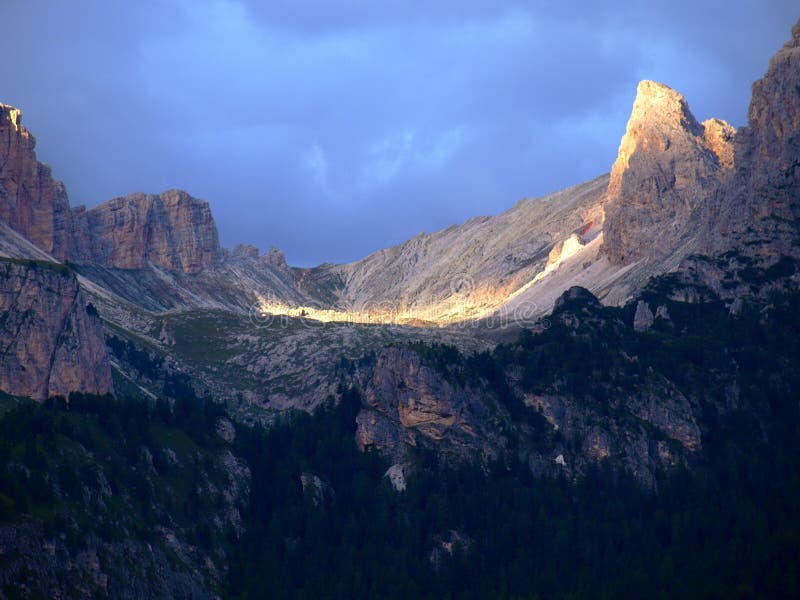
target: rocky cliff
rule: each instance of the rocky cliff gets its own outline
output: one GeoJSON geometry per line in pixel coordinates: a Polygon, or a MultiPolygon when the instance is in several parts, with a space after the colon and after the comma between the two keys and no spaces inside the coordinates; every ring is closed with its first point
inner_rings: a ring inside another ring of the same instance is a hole
{"type": "Polygon", "coordinates": [[[92,262],[105,266],[126,269],[144,268],[150,264],[169,270],[177,270],[187,273],[197,273],[214,265],[221,254],[216,226],[207,203],[192,197],[184,191],[171,190],[158,195],[147,195],[139,193],[111,200],[86,212],[88,237],[90,241],[92,262]]]}
{"type": "Polygon", "coordinates": [[[71,253],[71,214],[66,190],[63,184],[52,177],[50,167],[37,161],[35,150],[35,139],[22,124],[22,112],[12,107],[0,103],[0,219],[34,243],[38,247],[59,259],[69,258],[71,253]]]}
{"type": "Polygon", "coordinates": [[[604,252],[614,264],[626,264],[642,259],[652,259],[675,252],[691,233],[687,231],[687,225],[694,211],[711,197],[724,180],[732,165],[732,149],[733,129],[725,123],[715,119],[700,125],[692,114],[686,101],[678,92],[664,85],[651,81],[644,81],[639,84],[632,112],[613,167],[605,201],[604,252]]]}
{"type": "Polygon", "coordinates": [[[0,388],[10,394],[42,400],[55,395],[67,396],[74,391],[101,394],[112,391],[111,373],[101,324],[95,309],[88,304],[75,276],[65,266],[39,261],[22,261],[5,259],[0,261],[0,388]]]}
{"type": "Polygon", "coordinates": [[[712,232],[706,250],[711,253],[733,249],[772,263],[783,254],[800,258],[800,21],[792,28],[792,38],[771,59],[765,76],[754,84],[747,125],[737,136],[734,153],[735,173],[706,218],[712,225],[712,232]]]}
{"type": "Polygon", "coordinates": [[[483,433],[488,415],[486,405],[480,399],[479,391],[454,384],[429,364],[425,363],[419,353],[409,349],[397,348],[386,348],[379,353],[375,364],[362,386],[365,406],[357,417],[358,428],[356,436],[360,449],[372,448],[400,455],[404,446],[425,446],[445,438],[448,449],[458,449],[460,454],[471,448],[478,448],[486,442],[486,436],[477,436],[476,429],[483,433]]]}
{"type": "MultiPolygon", "coordinates": [[[[460,459],[493,459],[521,452],[536,473],[577,477],[607,460],[625,468],[646,485],[653,486],[658,470],[694,460],[703,449],[699,422],[701,413],[697,398],[691,399],[686,388],[655,361],[650,371],[629,354],[644,340],[633,317],[633,305],[624,311],[606,308],[584,288],[572,287],[559,298],[551,318],[533,334],[491,353],[465,358],[447,347],[386,348],[378,353],[374,364],[362,373],[359,382],[364,405],[357,417],[356,439],[361,449],[377,449],[401,464],[409,447],[432,448],[441,454],[460,459]],[[627,323],[620,317],[631,313],[627,323]]],[[[659,309],[659,324],[668,319],[667,300],[659,309]]],[[[672,351],[667,344],[653,348],[657,355],[665,356],[672,351]]]]}
{"type": "Polygon", "coordinates": [[[221,254],[216,227],[207,203],[193,198],[184,191],[170,190],[159,195],[136,194],[111,200],[89,210],[82,207],[71,208],[64,184],[52,178],[50,167],[36,160],[35,139],[22,124],[22,112],[12,107],[0,103],[0,220],[55,258],[83,264],[90,263],[126,269],[142,268],[151,263],[157,267],[189,273],[197,273],[214,265],[221,254]]]}

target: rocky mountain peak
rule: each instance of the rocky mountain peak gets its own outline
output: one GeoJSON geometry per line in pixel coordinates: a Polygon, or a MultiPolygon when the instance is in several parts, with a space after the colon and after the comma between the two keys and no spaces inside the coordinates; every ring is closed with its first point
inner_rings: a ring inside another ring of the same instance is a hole
{"type": "Polygon", "coordinates": [[[719,185],[725,172],[733,163],[732,141],[734,137],[733,129],[723,121],[713,120],[702,125],[696,120],[683,96],[667,86],[653,81],[643,81],[639,85],[626,131],[621,141],[617,158],[613,166],[605,200],[604,252],[614,264],[630,263],[642,259],[650,259],[674,253],[684,235],[687,223],[694,209],[708,198],[719,185]]]}
{"type": "Polygon", "coordinates": [[[734,175],[728,187],[711,210],[708,219],[714,227],[707,251],[714,252],[736,247],[746,254],[772,262],[782,255],[800,256],[800,232],[792,224],[800,220],[800,92],[800,21],[792,28],[792,38],[771,58],[766,75],[753,84],[747,125],[736,138],[734,175]]]}
{"type": "Polygon", "coordinates": [[[62,183],[53,179],[50,168],[38,161],[35,152],[36,140],[22,124],[22,112],[16,108],[0,103],[0,219],[27,238],[41,249],[60,259],[68,258],[70,254],[70,236],[71,222],[69,204],[65,188],[62,183]]]}
{"type": "MultiPolygon", "coordinates": [[[[764,162],[773,161],[778,168],[783,169],[793,165],[797,156],[797,144],[800,137],[800,94],[798,90],[800,83],[800,21],[792,29],[793,37],[771,58],[766,75],[761,79],[753,84],[753,94],[748,113],[748,137],[744,140],[744,146],[757,144],[759,149],[750,148],[751,153],[759,155],[757,163],[752,167],[762,167],[764,162]]],[[[743,155],[749,148],[742,148],[743,155]]]]}
{"type": "Polygon", "coordinates": [[[284,252],[280,250],[275,246],[271,246],[269,250],[265,254],[260,257],[260,261],[267,265],[283,270],[288,268],[284,252]]]}
{"type": "Polygon", "coordinates": [[[4,103],[0,103],[0,118],[8,121],[11,126],[18,130],[22,130],[22,135],[30,140],[34,144],[34,138],[23,128],[21,123],[22,115],[22,111],[4,103]]]}
{"type": "MultiPolygon", "coordinates": [[[[682,94],[667,85],[649,80],[645,80],[638,83],[636,96],[628,123],[631,134],[635,135],[638,131],[655,129],[664,130],[675,127],[698,134],[703,130],[689,108],[687,101],[682,94]]],[[[642,143],[648,143],[648,139],[644,139],[642,143]]]]}

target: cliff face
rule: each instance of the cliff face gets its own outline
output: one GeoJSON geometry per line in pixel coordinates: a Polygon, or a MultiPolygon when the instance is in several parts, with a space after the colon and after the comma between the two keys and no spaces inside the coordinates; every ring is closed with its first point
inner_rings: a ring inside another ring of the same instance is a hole
{"type": "Polygon", "coordinates": [[[42,400],[55,395],[67,396],[73,391],[101,394],[112,391],[111,373],[101,323],[94,310],[89,307],[75,276],[64,266],[41,262],[0,260],[0,388],[10,394],[42,400]]]}
{"type": "Polygon", "coordinates": [[[450,449],[458,449],[462,454],[467,449],[481,446],[482,439],[476,436],[476,429],[482,429],[481,422],[487,413],[477,391],[454,385],[434,369],[424,363],[420,355],[410,349],[386,348],[379,353],[376,363],[362,389],[365,407],[357,417],[357,442],[362,449],[373,448],[397,453],[401,451],[404,444],[425,446],[445,438],[450,449]]]}
{"type": "MultiPolygon", "coordinates": [[[[630,376],[638,367],[626,353],[636,336],[634,320],[627,324],[583,288],[573,287],[558,299],[548,327],[482,361],[469,360],[431,348],[421,353],[408,348],[387,348],[380,351],[373,366],[361,374],[360,386],[364,406],[357,417],[356,439],[361,449],[374,448],[402,462],[406,447],[432,448],[451,457],[472,459],[476,456],[493,459],[507,452],[523,451],[534,472],[577,477],[610,457],[646,485],[653,486],[658,469],[690,461],[703,450],[698,420],[701,412],[678,385],[660,372],[649,372],[646,377],[630,376]],[[593,383],[584,386],[574,376],[577,362],[588,365],[594,361],[599,363],[581,375],[593,383]],[[546,355],[550,368],[538,368],[534,377],[525,373],[546,355]],[[609,362],[618,364],[616,373],[603,373],[609,362]],[[597,352],[605,344],[609,349],[597,352]]],[[[669,317],[666,306],[658,308],[660,325],[669,317]]]]}
{"type": "Polygon", "coordinates": [[[43,250],[60,259],[64,259],[70,256],[71,215],[66,190],[62,183],[53,179],[50,168],[37,160],[35,152],[35,139],[21,123],[22,113],[18,110],[0,103],[0,218],[43,250]]]}
{"type": "Polygon", "coordinates": [[[221,253],[216,226],[207,203],[196,199],[181,190],[171,190],[158,195],[135,194],[111,200],[87,211],[88,235],[92,245],[91,251],[92,261],[105,266],[127,269],[143,268],[149,263],[169,270],[180,270],[187,273],[197,273],[215,264],[221,253]]]}
{"type": "Polygon", "coordinates": [[[784,255],[800,257],[800,124],[800,20],[792,29],[792,39],[783,46],[771,60],[766,75],[753,85],[753,93],[748,115],[748,125],[742,130],[735,143],[735,172],[728,187],[720,197],[709,217],[715,228],[708,250],[719,251],[735,247],[741,252],[768,260],[784,255]]]}
{"type": "Polygon", "coordinates": [[[21,123],[22,112],[0,103],[0,219],[50,255],[60,260],[130,269],[143,268],[150,262],[161,268],[196,273],[215,264],[221,254],[216,227],[207,203],[193,198],[183,191],[171,190],[158,195],[135,194],[107,202],[88,211],[83,207],[70,208],[69,201],[64,185],[52,177],[50,168],[36,160],[35,139],[21,123]]]}
{"type": "Polygon", "coordinates": [[[725,123],[715,119],[700,125],[692,114],[683,96],[666,86],[652,81],[643,81],[639,85],[631,116],[612,170],[605,202],[604,251],[613,264],[623,264],[667,254],[674,251],[686,233],[686,226],[695,210],[712,196],[731,168],[733,129],[725,123]]]}

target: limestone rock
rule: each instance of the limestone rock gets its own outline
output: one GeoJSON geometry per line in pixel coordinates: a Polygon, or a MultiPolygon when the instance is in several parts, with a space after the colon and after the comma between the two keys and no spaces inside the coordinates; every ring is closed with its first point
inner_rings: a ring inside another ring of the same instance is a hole
{"type": "Polygon", "coordinates": [[[723,251],[734,248],[743,253],[772,262],[781,255],[800,257],[800,228],[796,225],[800,219],[800,92],[800,20],[792,30],[792,38],[772,57],[766,75],[753,85],[753,92],[748,114],[748,124],[737,137],[735,144],[734,175],[725,193],[721,195],[707,219],[715,224],[707,251],[723,251]]]}
{"type": "Polygon", "coordinates": [[[286,270],[288,267],[284,253],[273,245],[268,252],[261,256],[259,260],[265,264],[281,270],[286,270]]]}
{"type": "Polygon", "coordinates": [[[52,177],[50,167],[37,161],[35,150],[35,139],[22,124],[22,112],[12,107],[0,103],[0,218],[44,251],[59,259],[70,258],[71,215],[66,190],[63,184],[52,177]]]}
{"type": "Polygon", "coordinates": [[[168,270],[177,270],[192,274],[197,273],[215,264],[221,253],[216,226],[207,203],[192,197],[184,191],[170,190],[159,195],[147,195],[139,193],[111,200],[88,211],[88,227],[91,240],[93,262],[106,266],[127,269],[138,269],[146,267],[149,263],[168,270]]]}
{"type": "Polygon", "coordinates": [[[37,160],[35,152],[35,139],[22,124],[21,111],[0,103],[0,219],[39,248],[57,259],[83,264],[94,263],[109,267],[136,269],[145,267],[150,263],[162,268],[190,273],[196,273],[215,264],[220,254],[217,231],[207,203],[194,199],[184,191],[171,190],[157,196],[140,194],[115,199],[88,210],[84,206],[71,209],[64,184],[52,178],[51,169],[37,160]]]}
{"type": "Polygon", "coordinates": [[[0,342],[2,346],[0,357],[0,388],[10,394],[42,400],[55,395],[68,396],[72,391],[100,394],[112,392],[111,373],[101,323],[94,308],[89,306],[75,276],[65,266],[44,262],[0,260],[0,342]]]}
{"type": "Polygon", "coordinates": [[[725,170],[731,169],[734,164],[734,143],[736,134],[736,130],[726,122],[720,119],[712,118],[702,123],[706,143],[711,150],[717,157],[720,167],[725,170]]]}
{"type": "Polygon", "coordinates": [[[308,472],[304,472],[300,474],[300,481],[303,492],[309,496],[314,506],[318,507],[333,499],[335,495],[333,488],[326,482],[316,474],[308,472]]]}
{"type": "Polygon", "coordinates": [[[631,116],[612,170],[605,201],[604,252],[614,264],[631,263],[643,258],[651,259],[674,251],[686,233],[686,227],[694,210],[712,196],[721,183],[730,163],[730,139],[733,135],[730,126],[716,119],[703,125],[697,122],[682,95],[665,85],[651,81],[643,81],[639,85],[631,116]]]}
{"type": "Polygon", "coordinates": [[[407,350],[388,348],[380,353],[369,384],[365,389],[365,402],[370,405],[388,409],[406,430],[411,429],[433,439],[440,439],[457,421],[457,406],[458,400],[456,391],[452,386],[423,364],[418,354],[407,350]]]}
{"type": "MultiPolygon", "coordinates": [[[[446,323],[487,316],[530,282],[545,268],[549,253],[555,244],[592,225],[609,178],[605,175],[594,180],[540,198],[523,200],[501,215],[478,217],[433,233],[422,233],[398,245],[378,251],[360,260],[344,265],[323,265],[304,271],[298,279],[298,290],[316,297],[317,301],[360,310],[376,309],[403,322],[427,322],[446,323]]],[[[550,305],[541,304],[542,311],[549,310],[550,305]]]]}
{"type": "Polygon", "coordinates": [[[581,239],[577,234],[573,233],[567,239],[556,243],[548,256],[548,260],[546,265],[546,269],[554,266],[583,248],[584,244],[581,239]]]}
{"type": "Polygon", "coordinates": [[[404,468],[402,464],[392,464],[383,476],[388,478],[394,490],[398,492],[405,491],[406,487],[404,468]]]}
{"type": "Polygon", "coordinates": [[[257,259],[259,255],[259,249],[253,245],[247,244],[238,244],[231,250],[231,254],[236,257],[248,259],[257,259]]]}
{"type": "Polygon", "coordinates": [[[407,446],[435,448],[445,453],[456,456],[474,456],[476,449],[491,455],[494,449],[486,446],[492,435],[486,428],[488,416],[487,406],[479,390],[450,381],[438,370],[428,365],[417,352],[406,348],[388,347],[379,351],[374,366],[363,374],[359,385],[364,405],[357,418],[356,438],[361,449],[372,448],[380,450],[394,457],[396,462],[404,461],[407,446]]]}
{"type": "Polygon", "coordinates": [[[660,318],[666,320],[670,319],[668,310],[666,305],[658,305],[655,316],[656,318],[660,318]]]}

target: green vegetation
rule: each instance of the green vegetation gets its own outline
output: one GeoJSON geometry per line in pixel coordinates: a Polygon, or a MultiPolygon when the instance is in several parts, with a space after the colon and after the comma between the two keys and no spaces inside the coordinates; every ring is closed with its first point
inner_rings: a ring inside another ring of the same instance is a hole
{"type": "MultiPolygon", "coordinates": [[[[652,294],[648,300],[667,305],[670,316],[645,334],[630,329],[634,307],[582,311],[581,303],[568,307],[587,318],[578,327],[563,325],[555,314],[553,326],[542,335],[523,334],[518,342],[467,359],[445,346],[414,346],[428,364],[459,381],[485,381],[517,419],[529,411],[508,392],[504,372],[511,367],[523,369],[522,385],[532,391],[558,387],[589,402],[602,403],[605,394],[643,384],[655,376],[667,376],[702,405],[704,459],[693,469],[659,474],[657,494],[651,494],[611,465],[589,473],[576,483],[534,477],[526,465],[510,460],[490,465],[487,470],[442,464],[435,455],[418,452],[406,492],[394,493],[382,474],[389,463],[354,450],[352,418],[360,402],[354,392],[346,392],[342,404],[243,438],[241,450],[253,469],[253,501],[247,514],[248,532],[232,570],[231,591],[236,597],[477,597],[691,597],[712,598],[791,597],[800,583],[800,508],[795,501],[800,491],[800,324],[800,294],[775,296],[765,305],[732,317],[721,303],[683,305],[652,294]],[[314,472],[334,490],[320,506],[304,495],[298,473],[314,472]],[[453,530],[463,546],[432,561],[431,553],[453,530]],[[738,406],[730,407],[725,395],[736,381],[738,406]]],[[[344,360],[339,368],[346,374],[352,365],[344,360]]]]}
{"type": "MultiPolygon", "coordinates": [[[[157,528],[169,527],[185,543],[194,544],[211,554],[226,546],[231,535],[225,524],[214,526],[213,517],[218,513],[228,475],[219,457],[224,443],[215,433],[215,423],[222,413],[218,406],[192,398],[177,402],[172,407],[162,400],[154,404],[136,400],[118,401],[109,396],[99,397],[72,393],[68,404],[60,397],[43,404],[24,402],[0,416],[0,526],[37,522],[44,536],[61,535],[74,553],[86,548],[92,539],[108,545],[129,540],[157,545],[169,551],[157,528]]],[[[35,588],[36,581],[20,580],[16,584],[35,588]]],[[[178,569],[186,568],[174,554],[165,553],[174,557],[178,569]]],[[[15,585],[2,591],[13,596],[15,585]]]]}
{"type": "Polygon", "coordinates": [[[768,421],[769,444],[741,413],[721,419],[709,430],[706,464],[694,471],[681,470],[661,477],[657,496],[643,491],[629,476],[610,470],[593,471],[575,485],[564,480],[536,479],[523,463],[494,463],[486,473],[470,466],[443,466],[433,454],[418,454],[407,491],[395,493],[382,473],[389,464],[370,454],[358,454],[353,443],[353,417],[360,401],[348,392],[343,403],[243,437],[239,447],[253,469],[252,501],[246,514],[248,531],[234,558],[229,591],[235,597],[391,598],[650,597],[700,597],[711,598],[790,597],[800,583],[800,510],[795,501],[800,489],[800,433],[796,401],[776,406],[768,421]],[[301,488],[300,472],[315,472],[330,488],[321,504],[301,488]],[[433,561],[431,551],[454,530],[463,542],[433,561]]]}
{"type": "Polygon", "coordinates": [[[69,405],[57,400],[40,405],[8,399],[0,423],[0,524],[38,521],[50,535],[63,534],[74,549],[82,548],[89,533],[108,543],[128,539],[164,546],[160,527],[169,527],[180,540],[224,561],[229,569],[216,591],[233,598],[568,598],[669,597],[728,598],[793,597],[800,586],[800,504],[800,293],[775,295],[732,316],[722,303],[689,304],[672,301],[668,285],[647,291],[650,307],[665,306],[670,316],[643,333],[631,329],[635,305],[610,310],[580,299],[552,315],[550,328],[539,334],[524,332],[516,342],[468,357],[447,346],[413,346],[423,360],[458,384],[479,386],[505,407],[513,421],[536,424],[542,417],[519,401],[507,379],[511,371],[524,391],[556,390],[601,407],[614,395],[667,379],[696,405],[703,433],[703,454],[692,468],[658,473],[656,493],[643,489],[630,475],[607,463],[575,481],[535,477],[528,465],[511,454],[489,465],[454,464],[429,451],[413,450],[406,464],[407,489],[397,493],[384,475],[391,461],[371,452],[358,452],[354,437],[361,397],[348,383],[352,373],[376,360],[371,353],[358,362],[341,359],[336,369],[342,380],[340,403],[329,402],[314,412],[283,415],[270,428],[238,426],[231,446],[214,433],[223,408],[193,396],[190,382],[179,375],[164,379],[162,362],[127,341],[111,338],[112,351],[149,378],[160,381],[175,404],[72,395],[69,405]],[[227,473],[218,457],[228,448],[250,467],[249,497],[239,505],[245,533],[239,538],[218,523],[227,473]]]}

